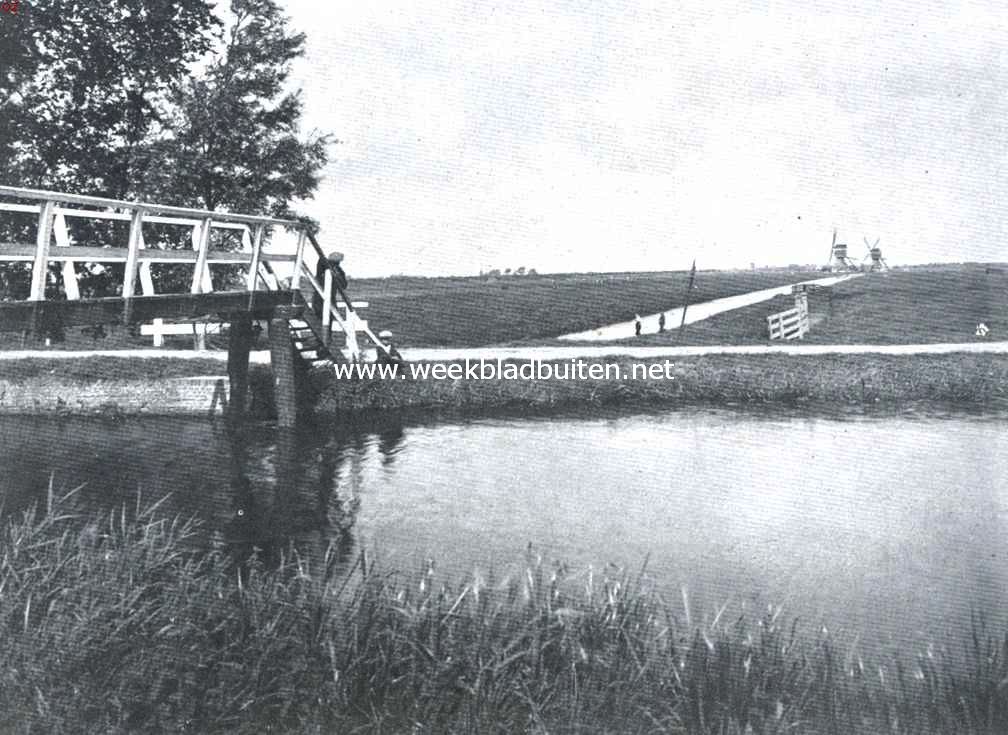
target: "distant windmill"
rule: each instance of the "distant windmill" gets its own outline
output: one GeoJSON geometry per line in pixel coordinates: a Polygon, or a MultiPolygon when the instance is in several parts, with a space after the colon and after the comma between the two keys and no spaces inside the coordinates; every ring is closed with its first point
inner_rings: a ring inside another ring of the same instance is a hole
{"type": "Polygon", "coordinates": [[[837,242],[837,231],[834,229],[830,252],[830,259],[827,265],[827,269],[834,272],[851,271],[859,270],[858,266],[847,256],[847,244],[837,242]]]}
{"type": "Polygon", "coordinates": [[[862,263],[870,258],[871,262],[868,268],[869,272],[880,272],[887,271],[889,268],[882,256],[882,252],[878,245],[880,238],[877,238],[873,246],[871,243],[870,245],[866,236],[864,239],[865,244],[868,249],[868,253],[863,260],[862,263]]]}

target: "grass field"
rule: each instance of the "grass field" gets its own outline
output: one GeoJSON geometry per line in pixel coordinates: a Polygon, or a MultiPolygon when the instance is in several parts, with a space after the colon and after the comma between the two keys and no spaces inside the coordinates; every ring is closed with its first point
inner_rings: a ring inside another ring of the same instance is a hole
{"type": "MultiPolygon", "coordinates": [[[[479,346],[504,343],[545,341],[565,333],[589,329],[604,324],[632,319],[634,315],[652,313],[682,304],[689,278],[688,272],[647,273],[571,274],[484,278],[401,278],[352,280],[352,298],[370,302],[364,314],[372,326],[393,331],[402,343],[408,346],[479,346]]],[[[818,277],[820,272],[779,270],[765,271],[698,271],[690,298],[694,301],[704,301],[818,277]]]]}
{"type": "MultiPolygon", "coordinates": [[[[977,324],[982,321],[992,330],[987,340],[1008,340],[1008,267],[999,273],[987,273],[984,265],[962,265],[873,274],[814,291],[808,298],[813,327],[803,341],[812,344],[902,344],[976,341],[974,332],[977,324]]],[[[633,344],[758,344],[767,342],[766,315],[794,307],[793,297],[783,296],[769,301],[718,315],[686,327],[682,336],[676,331],[634,339],[633,344]]]]}
{"type": "MultiPolygon", "coordinates": [[[[993,735],[1008,732],[1008,640],[1002,630],[987,630],[980,621],[935,620],[935,646],[874,650],[790,619],[778,608],[748,615],[691,612],[687,601],[662,599],[643,573],[575,571],[529,556],[500,576],[476,574],[458,582],[439,579],[429,569],[395,574],[366,568],[361,556],[347,579],[334,551],[312,561],[292,553],[277,566],[231,557],[221,549],[199,550],[193,523],[158,517],[156,507],[85,517],[74,515],[53,495],[46,506],[4,522],[0,532],[0,631],[0,731],[7,733],[260,732],[297,733],[638,733],[973,734],[993,735]],[[959,638],[946,635],[952,629],[973,630],[959,638]]],[[[821,621],[828,628],[843,622],[843,609],[821,621]]]]}
{"type": "MultiPolygon", "coordinates": [[[[349,295],[371,305],[361,313],[375,330],[391,328],[402,347],[556,343],[557,335],[589,329],[682,305],[689,273],[654,273],[571,274],[498,277],[353,279],[349,295]]],[[[971,341],[976,323],[982,320],[991,327],[993,340],[1008,332],[1008,268],[988,274],[983,265],[951,265],[871,275],[814,292],[809,299],[814,322],[807,343],[895,343],[971,341]]],[[[671,324],[668,333],[631,340],[638,344],[750,344],[767,342],[765,316],[793,306],[791,297],[782,297],[726,313],[686,327],[682,334],[671,324]]],[[[689,300],[694,303],[820,277],[822,272],[778,270],[764,271],[699,271],[689,300]]],[[[123,327],[107,327],[103,337],[94,337],[92,330],[69,329],[65,341],[52,347],[77,350],[151,347],[151,340],[123,327]]],[[[0,350],[20,349],[21,335],[0,334],[0,350]]],[[[169,337],[168,348],[193,349],[192,337],[169,337]]],[[[209,348],[226,349],[227,335],[208,335],[209,348]]],[[[265,335],[260,336],[255,348],[266,349],[265,335]]],[[[30,339],[25,348],[39,347],[39,342],[30,339]]]]}

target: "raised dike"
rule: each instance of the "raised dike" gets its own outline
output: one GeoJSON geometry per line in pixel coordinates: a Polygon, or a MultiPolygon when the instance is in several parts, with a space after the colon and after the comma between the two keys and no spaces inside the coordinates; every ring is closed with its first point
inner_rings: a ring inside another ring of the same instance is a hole
{"type": "MultiPolygon", "coordinates": [[[[502,408],[535,409],[611,405],[675,406],[683,404],[795,406],[820,404],[835,405],[896,406],[911,402],[1002,409],[1008,404],[1008,355],[951,353],[932,355],[707,355],[676,359],[671,379],[621,381],[611,380],[333,380],[316,399],[320,415],[379,409],[433,409],[489,410],[502,408]]],[[[0,414],[92,414],[213,416],[223,414],[229,402],[227,376],[222,363],[171,359],[152,361],[117,358],[96,358],[85,369],[60,360],[4,361],[0,366],[0,414]]],[[[249,414],[261,417],[273,414],[272,375],[266,365],[252,365],[249,377],[249,414]]],[[[641,361],[613,358],[626,368],[633,362],[665,362],[665,358],[641,361]]]]}

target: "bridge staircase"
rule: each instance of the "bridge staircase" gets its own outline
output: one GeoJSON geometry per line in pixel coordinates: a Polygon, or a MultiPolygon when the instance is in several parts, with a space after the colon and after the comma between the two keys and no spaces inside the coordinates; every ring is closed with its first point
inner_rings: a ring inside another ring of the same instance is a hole
{"type": "MultiPolygon", "coordinates": [[[[55,328],[109,324],[136,325],[156,319],[231,322],[228,365],[232,391],[243,397],[247,387],[247,367],[253,320],[269,320],[273,369],[278,381],[278,413],[302,387],[303,375],[331,373],[334,363],[348,359],[329,342],[335,324],[347,337],[349,360],[361,360],[355,329],[348,325],[333,302],[342,300],[349,315],[354,308],[329,267],[320,283],[306,263],[306,256],[325,257],[310,225],[304,221],[228,213],[0,185],[0,214],[20,221],[10,232],[35,232],[35,243],[0,242],[0,262],[31,264],[31,282],[27,300],[0,302],[0,330],[40,335],[55,328]],[[115,296],[92,297],[81,293],[79,269],[107,268],[109,264],[122,264],[122,278],[115,296]],[[189,293],[156,293],[151,267],[159,264],[192,265],[189,293]],[[124,243],[109,244],[107,235],[100,246],[73,238],[68,222],[87,220],[82,240],[92,237],[101,222],[115,235],[116,221],[128,226],[124,243]],[[210,267],[226,265],[244,269],[243,288],[233,284],[215,290],[210,267]],[[271,233],[279,228],[294,234],[296,243],[294,252],[273,250],[271,233]],[[322,296],[323,313],[316,316],[301,289],[306,280],[310,292],[322,296]],[[179,235],[165,241],[164,231],[180,227],[183,240],[187,230],[193,247],[179,247],[179,235]],[[290,281],[277,279],[277,265],[291,272],[290,281]],[[38,226],[29,227],[34,216],[38,226]]],[[[388,354],[388,348],[365,324],[353,325],[367,336],[378,353],[388,354]]]]}

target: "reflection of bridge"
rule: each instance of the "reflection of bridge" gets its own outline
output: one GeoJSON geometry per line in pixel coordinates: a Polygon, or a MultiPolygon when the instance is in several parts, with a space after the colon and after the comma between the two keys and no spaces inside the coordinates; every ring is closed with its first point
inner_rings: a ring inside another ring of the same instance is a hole
{"type": "MultiPolygon", "coordinates": [[[[159,319],[176,320],[225,321],[230,323],[228,368],[233,408],[238,416],[244,412],[253,320],[268,319],[277,410],[281,424],[294,424],[315,371],[331,368],[334,360],[343,359],[339,351],[328,348],[333,323],[357,346],[347,320],[333,304],[334,287],[349,314],[355,313],[346,295],[334,282],[331,265],[320,283],[305,262],[306,250],[314,250],[314,258],[325,258],[315,236],[304,222],[249,215],[233,214],[46,191],[0,186],[0,209],[14,238],[33,241],[0,243],[0,263],[30,263],[31,279],[25,300],[0,302],[0,330],[42,335],[71,327],[111,323],[133,325],[159,319]],[[188,293],[156,293],[152,266],[192,267],[188,293]],[[117,276],[116,295],[96,297],[81,294],[78,268],[117,276]],[[295,233],[297,247],[293,254],[272,251],[269,247],[274,227],[295,233]],[[324,299],[321,318],[310,309],[302,291],[303,281],[324,299]],[[274,264],[290,264],[292,276],[288,282],[277,277],[274,264]],[[82,237],[72,237],[68,220],[79,226],[82,237]]],[[[366,326],[362,330],[379,351],[387,349],[366,326]]]]}

